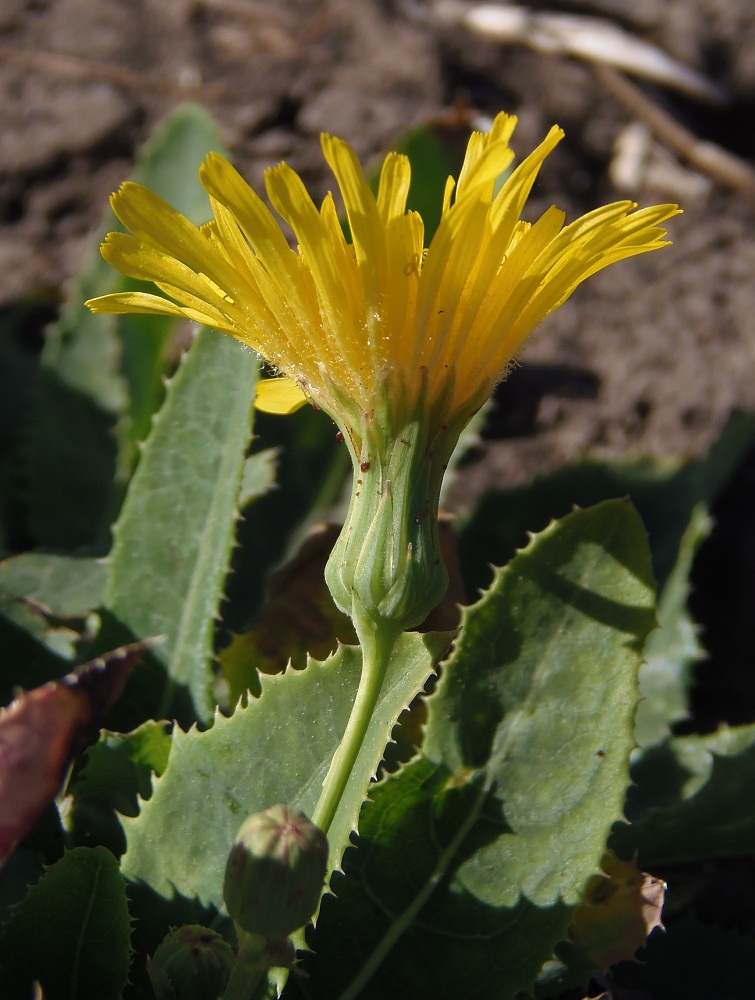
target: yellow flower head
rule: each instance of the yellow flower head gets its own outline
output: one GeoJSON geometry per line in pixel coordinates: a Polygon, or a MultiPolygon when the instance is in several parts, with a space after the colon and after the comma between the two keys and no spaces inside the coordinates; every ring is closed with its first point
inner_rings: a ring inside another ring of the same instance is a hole
{"type": "MultiPolygon", "coordinates": [[[[413,498],[405,517],[434,523],[442,469],[463,426],[480,406],[534,327],[586,278],[612,262],[664,246],[662,222],[678,212],[675,205],[639,209],[628,201],[601,207],[565,227],[564,213],[552,206],[532,225],[519,218],[542,162],[564,135],[558,127],[499,184],[514,155],[508,144],[517,119],[499,113],[489,133],[472,134],[458,181],[447,182],[440,225],[426,249],[421,216],[406,209],[411,167],[406,156],[390,152],[383,163],[377,196],[372,193],[353,150],[343,140],[323,134],[322,149],[340,188],[351,236],[345,237],[330,193],[317,209],[298,175],[284,163],[266,172],[269,203],[292,229],[297,246],[292,248],[274,215],[223,157],[211,153],[200,168],[200,179],[210,198],[215,220],[199,229],[147,188],[128,182],[112,198],[113,210],[130,234],[110,233],[101,250],[107,261],[128,276],[153,282],[164,295],[135,292],[107,295],[87,303],[94,312],[145,312],[187,317],[227,333],[254,349],[286,378],[261,383],[257,406],[279,412],[291,411],[307,399],[326,411],[343,430],[362,481],[371,469],[370,488],[356,489],[351,506],[371,518],[403,479],[413,498]],[[410,463],[395,458],[394,443],[412,439],[410,463]]],[[[411,525],[398,529],[394,510],[393,527],[380,527],[380,544],[390,550],[378,589],[386,615],[391,584],[406,568],[403,552],[436,563],[435,538],[413,539],[411,525]]],[[[362,556],[353,551],[348,575],[336,600],[348,613],[354,565],[362,556]]],[[[367,527],[344,531],[344,546],[358,532],[361,546],[367,527]]]]}
{"type": "Polygon", "coordinates": [[[428,399],[444,394],[449,414],[481,403],[535,326],[591,274],[612,262],[665,245],[659,223],[677,213],[676,206],[662,205],[635,212],[629,201],[607,205],[564,227],[564,214],[553,206],[532,226],[519,218],[543,160],[564,135],[557,126],[496,191],[496,181],[514,158],[508,143],[517,119],[500,113],[488,134],[473,133],[457,184],[449,177],[439,229],[425,250],[422,217],[405,209],[411,170],[407,157],[393,152],[384,160],[377,197],[371,192],[354,152],[343,140],[323,134],[323,152],[338,181],[352,237],[346,240],[330,193],[318,211],[297,174],[284,163],[266,172],[266,187],[271,204],[293,230],[299,247],[292,249],[270,209],[221,155],[210,154],[200,169],[200,180],[210,196],[215,220],[199,229],[147,188],[128,182],[112,198],[113,211],[132,234],[110,233],[101,251],[110,264],[130,277],[154,282],[169,299],[139,291],[105,296],[87,303],[94,312],[147,312],[187,317],[230,334],[256,351],[297,385],[263,390],[262,405],[284,412],[308,398],[339,421],[347,411],[369,412],[388,372],[416,385],[420,370],[426,371],[428,399]]]}

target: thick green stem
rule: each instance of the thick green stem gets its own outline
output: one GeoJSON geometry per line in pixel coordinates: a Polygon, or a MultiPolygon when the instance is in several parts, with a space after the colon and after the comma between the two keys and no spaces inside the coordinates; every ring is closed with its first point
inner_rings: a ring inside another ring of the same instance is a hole
{"type": "Polygon", "coordinates": [[[366,618],[362,610],[355,606],[352,616],[362,652],[362,669],[356,698],[342,739],[323,784],[323,789],[312,818],[313,823],[327,834],[332,823],[361,749],[381,691],[388,665],[400,632],[390,621],[376,624],[366,618]]]}
{"type": "Polygon", "coordinates": [[[239,939],[239,947],[236,959],[227,988],[222,1000],[251,1000],[255,990],[266,972],[270,967],[264,956],[266,939],[256,935],[247,934],[237,928],[239,939]]]}

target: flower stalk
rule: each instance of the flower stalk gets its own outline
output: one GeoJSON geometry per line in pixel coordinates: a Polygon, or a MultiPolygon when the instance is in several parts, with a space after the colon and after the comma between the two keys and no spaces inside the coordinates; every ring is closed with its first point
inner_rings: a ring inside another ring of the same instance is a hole
{"type": "Polygon", "coordinates": [[[334,819],[360,752],[371,720],[378,702],[395,644],[402,630],[385,622],[377,623],[366,616],[355,601],[353,612],[353,621],[362,653],[362,665],[358,690],[343,737],[334,756],[324,782],[321,794],[313,814],[313,823],[327,834],[334,819]]]}

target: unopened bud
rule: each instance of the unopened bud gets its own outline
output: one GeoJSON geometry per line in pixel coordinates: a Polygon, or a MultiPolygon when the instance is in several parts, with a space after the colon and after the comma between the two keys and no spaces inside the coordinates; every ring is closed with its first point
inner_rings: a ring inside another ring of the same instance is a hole
{"type": "Polygon", "coordinates": [[[161,943],[152,958],[147,960],[147,969],[157,1000],[215,1000],[223,995],[228,984],[235,959],[231,947],[220,934],[201,925],[186,925],[170,932],[161,943]]]}
{"type": "Polygon", "coordinates": [[[229,914],[238,926],[248,933],[275,939],[285,938],[307,923],[316,910],[326,875],[328,849],[326,837],[304,814],[281,805],[276,805],[247,819],[240,829],[228,858],[224,884],[224,898],[229,914]]]}

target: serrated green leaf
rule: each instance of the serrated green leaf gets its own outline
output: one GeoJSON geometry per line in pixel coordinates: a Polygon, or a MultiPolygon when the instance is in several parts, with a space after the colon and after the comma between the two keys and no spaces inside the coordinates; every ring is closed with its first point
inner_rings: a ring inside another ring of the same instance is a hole
{"type": "Polygon", "coordinates": [[[149,721],[128,735],[103,731],[97,743],[87,749],[83,762],[75,771],[68,783],[66,794],[71,805],[66,814],[71,844],[103,845],[118,857],[125,851],[126,845],[119,815],[136,816],[139,810],[139,799],[146,800],[151,795],[153,774],[161,775],[166,768],[171,745],[170,727],[166,724],[149,721]]]}
{"type": "Polygon", "coordinates": [[[376,789],[361,817],[359,846],[344,859],[345,878],[335,884],[337,899],[324,902],[313,943],[318,959],[312,975],[317,997],[370,1000],[401,994],[416,998],[445,996],[507,1000],[531,988],[543,964],[562,937],[588,877],[598,870],[611,825],[621,814],[627,785],[641,648],[654,622],[652,577],[644,528],[635,510],[624,500],[573,513],[542,532],[500,572],[481,601],[464,612],[461,638],[443,669],[437,691],[428,700],[429,713],[422,759],[376,789]]]}
{"type": "Polygon", "coordinates": [[[250,441],[257,359],[232,339],[201,330],[170,385],[166,400],[155,421],[114,531],[114,547],[108,559],[109,579],[104,603],[113,620],[98,641],[103,648],[121,644],[127,636],[139,639],[164,636],[164,642],[145,657],[151,678],[142,667],[129,684],[126,698],[135,699],[140,708],[128,729],[148,718],[176,718],[184,725],[198,719],[209,721],[213,710],[211,694],[214,621],[221,599],[235,532],[238,494],[246,450],[250,441]]]}
{"type": "Polygon", "coordinates": [[[42,605],[53,614],[62,617],[81,617],[100,606],[107,576],[105,564],[100,560],[91,558],[67,556],[44,553],[25,553],[0,562],[0,592],[10,597],[29,599],[42,605]]]}
{"type": "MultiPolygon", "coordinates": [[[[75,659],[77,643],[87,631],[89,614],[101,604],[107,571],[101,561],[82,557],[62,556],[43,553],[25,553],[0,562],[0,614],[8,621],[13,622],[48,649],[70,663],[75,659]]],[[[18,684],[27,688],[61,675],[55,664],[49,663],[53,673],[35,674],[34,683],[29,683],[28,668],[23,658],[16,660],[17,673],[13,675],[11,663],[5,661],[1,668],[3,684],[18,684]]]]}
{"type": "Polygon", "coordinates": [[[750,854],[755,850],[755,811],[752,807],[752,789],[755,784],[755,725],[719,729],[714,734],[673,737],[658,746],[648,749],[632,769],[633,785],[628,796],[627,814],[632,826],[621,825],[614,833],[611,846],[625,857],[637,851],[640,865],[650,870],[664,864],[696,861],[711,857],[723,857],[750,854]]]}
{"type": "MultiPolygon", "coordinates": [[[[304,671],[263,678],[261,697],[238,709],[231,718],[217,717],[213,728],[205,732],[175,732],[168,767],[137,818],[124,820],[128,843],[122,869],[129,879],[143,882],[167,898],[174,888],[185,897],[197,897],[204,905],[222,906],[222,881],[228,851],[239,826],[247,816],[279,802],[312,814],[331,760],[343,734],[359,680],[360,653],[357,647],[342,647],[326,663],[310,662],[304,671]]],[[[400,639],[349,788],[329,832],[330,865],[337,868],[370,783],[399,714],[425,683],[437,658],[448,643],[447,635],[407,633],[400,639]]]]}
{"type": "MultiPolygon", "coordinates": [[[[146,431],[149,416],[160,399],[161,354],[166,338],[175,325],[148,317],[94,316],[83,304],[86,299],[130,287],[100,256],[98,246],[105,233],[120,226],[110,213],[73,287],[59,321],[47,331],[28,442],[29,524],[36,544],[68,550],[84,546],[107,551],[111,525],[120,505],[124,485],[130,471],[132,440],[146,431]]],[[[159,189],[181,210],[192,216],[209,215],[209,204],[197,181],[197,168],[202,155],[210,149],[221,148],[216,127],[202,109],[178,109],[146,148],[135,173],[140,181],[159,189]]]]}
{"type": "MultiPolygon", "coordinates": [[[[550,928],[553,940],[561,937],[572,910],[560,901],[539,907],[522,897],[505,910],[485,904],[454,882],[447,886],[449,875],[470,852],[465,841],[471,832],[495,839],[502,824],[494,806],[489,809],[474,786],[459,787],[447,770],[420,758],[376,787],[362,812],[357,848],[346,852],[344,862],[345,878],[336,876],[331,886],[335,895],[326,896],[310,943],[315,954],[305,963],[307,996],[320,1000],[377,1000],[386,997],[452,997],[464,1000],[481,997],[489,1000],[516,995],[541,953],[544,928],[550,928]]],[[[292,979],[285,996],[297,997],[298,980],[292,979]]]]}
{"type": "Polygon", "coordinates": [[[139,810],[138,801],[148,799],[151,793],[153,773],[160,777],[167,767],[171,745],[170,726],[150,720],[128,735],[103,731],[97,743],[88,748],[80,771],[66,790],[78,800],[91,796],[99,796],[124,815],[136,816],[139,810]]]}
{"type": "Polygon", "coordinates": [[[488,584],[491,562],[502,566],[526,540],[527,532],[541,530],[551,519],[565,516],[575,504],[585,507],[613,497],[629,496],[642,517],[648,532],[656,579],[662,588],[676,561],[682,538],[696,505],[703,503],[709,506],[724,486],[751,445],[755,431],[755,416],[751,414],[734,414],[719,438],[704,459],[693,461],[683,458],[654,459],[644,458],[613,463],[585,462],[564,468],[524,486],[507,491],[490,491],[468,517],[458,521],[460,558],[469,593],[488,584]]]}
{"type": "Polygon", "coordinates": [[[279,453],[277,448],[268,448],[249,456],[245,462],[243,471],[241,488],[239,492],[238,505],[241,511],[249,504],[269,492],[275,487],[277,462],[279,453]]]}
{"type": "Polygon", "coordinates": [[[126,898],[126,887],[114,857],[103,848],[78,848],[66,853],[62,859],[48,869],[40,882],[31,889],[3,930],[0,940],[0,977],[4,996],[11,1000],[29,997],[33,980],[40,981],[46,1000],[119,1000],[128,978],[130,943],[130,921],[126,898]]]}
{"type": "Polygon", "coordinates": [[[695,553],[710,532],[711,521],[704,507],[699,506],[694,509],[690,522],[682,539],[676,563],[667,580],[658,603],[658,628],[651,633],[645,648],[644,663],[640,672],[640,691],[642,696],[638,707],[635,731],[638,746],[645,747],[658,742],[669,735],[671,725],[687,717],[689,713],[688,691],[693,665],[701,658],[703,651],[698,639],[697,629],[687,609],[687,603],[690,591],[690,574],[695,553]]]}

